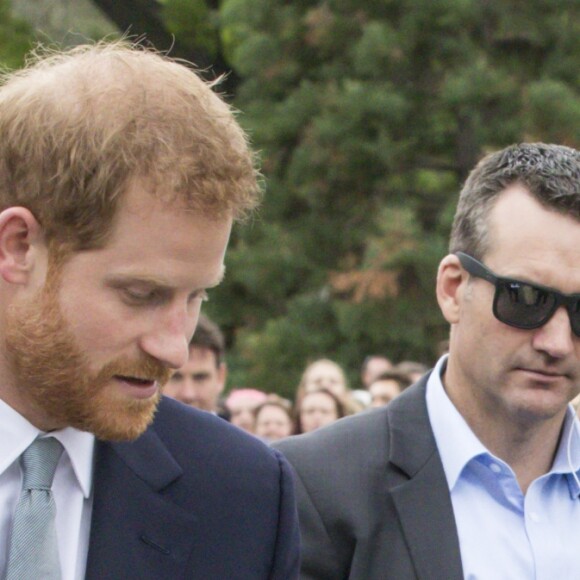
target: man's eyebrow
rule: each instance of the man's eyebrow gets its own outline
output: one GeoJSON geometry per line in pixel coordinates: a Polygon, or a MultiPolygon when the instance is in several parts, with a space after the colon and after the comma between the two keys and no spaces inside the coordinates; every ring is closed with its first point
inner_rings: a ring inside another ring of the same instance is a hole
{"type": "Polygon", "coordinates": [[[117,274],[113,274],[106,277],[106,281],[113,286],[121,286],[135,284],[147,285],[161,289],[171,289],[175,286],[166,279],[161,277],[144,274],[132,273],[119,273],[117,274]]]}
{"type": "MultiPolygon", "coordinates": [[[[156,276],[148,274],[130,273],[118,273],[116,274],[111,274],[106,277],[106,281],[112,285],[135,284],[146,284],[163,289],[171,289],[176,286],[166,278],[161,276],[156,276]]],[[[210,289],[219,285],[224,280],[226,267],[222,266],[215,281],[201,287],[198,289],[210,289]]]]}

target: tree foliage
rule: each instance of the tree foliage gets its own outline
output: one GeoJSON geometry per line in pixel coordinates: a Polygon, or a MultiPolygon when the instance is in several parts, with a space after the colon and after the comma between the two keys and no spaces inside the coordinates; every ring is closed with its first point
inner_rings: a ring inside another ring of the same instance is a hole
{"type": "Polygon", "coordinates": [[[14,16],[9,0],[0,0],[0,65],[2,68],[13,69],[22,65],[25,53],[31,48],[31,31],[29,26],[22,20],[14,16]]]}
{"type": "MultiPolygon", "coordinates": [[[[239,117],[260,153],[268,193],[259,215],[251,224],[235,230],[227,259],[227,280],[213,295],[207,311],[226,331],[230,345],[231,386],[247,385],[291,395],[307,360],[320,356],[335,358],[355,377],[363,357],[371,353],[383,353],[396,360],[413,359],[433,363],[439,341],[448,335],[433,294],[437,263],[444,254],[459,187],[470,169],[483,154],[513,142],[538,140],[580,147],[580,3],[576,0],[188,0],[133,0],[129,2],[93,1],[123,29],[158,39],[166,50],[175,36],[175,53],[218,71],[232,68],[226,90],[242,112],[239,117]]],[[[6,0],[0,0],[0,59],[16,64],[23,50],[15,39],[25,41],[5,12],[6,0]]]]}
{"type": "Polygon", "coordinates": [[[323,2],[270,0],[224,0],[221,9],[221,36],[227,58],[241,79],[235,101],[262,157],[268,192],[259,220],[237,234],[228,259],[228,278],[211,313],[232,332],[238,381],[290,395],[307,360],[324,355],[335,359],[355,374],[365,354],[382,352],[396,359],[434,360],[438,341],[446,337],[447,329],[433,297],[437,263],[444,254],[458,190],[465,176],[483,153],[526,139],[580,145],[580,14],[577,0],[328,0],[323,2]]]}

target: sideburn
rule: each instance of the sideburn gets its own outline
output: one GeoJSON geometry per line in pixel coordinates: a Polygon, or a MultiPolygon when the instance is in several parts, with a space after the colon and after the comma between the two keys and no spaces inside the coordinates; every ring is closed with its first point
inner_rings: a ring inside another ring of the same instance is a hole
{"type": "Polygon", "coordinates": [[[132,361],[121,358],[111,361],[97,372],[91,372],[89,357],[80,349],[60,309],[59,300],[62,266],[71,252],[50,251],[46,283],[35,297],[13,304],[7,314],[5,334],[8,358],[16,385],[33,416],[44,417],[44,423],[36,426],[44,430],[54,430],[70,426],[91,433],[103,440],[131,440],[139,436],[152,421],[160,396],[141,401],[123,397],[111,383],[113,376],[119,374],[152,377],[162,384],[168,380],[169,371],[160,362],[150,358],[132,361]]]}

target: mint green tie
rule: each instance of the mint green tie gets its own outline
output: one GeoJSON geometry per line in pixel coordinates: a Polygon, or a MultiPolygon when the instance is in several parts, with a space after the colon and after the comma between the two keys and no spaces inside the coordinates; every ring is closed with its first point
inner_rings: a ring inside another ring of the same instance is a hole
{"type": "Polygon", "coordinates": [[[21,457],[23,473],[23,485],[13,520],[6,580],[60,580],[61,576],[55,521],[56,507],[51,489],[56,467],[63,450],[61,443],[53,437],[35,440],[24,452],[21,457]]]}

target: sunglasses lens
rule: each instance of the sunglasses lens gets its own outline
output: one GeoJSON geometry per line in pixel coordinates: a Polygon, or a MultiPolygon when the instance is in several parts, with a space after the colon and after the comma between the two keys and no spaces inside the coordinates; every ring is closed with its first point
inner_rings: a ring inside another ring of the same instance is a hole
{"type": "MultiPolygon", "coordinates": [[[[494,308],[497,318],[505,323],[519,328],[528,329],[537,328],[545,323],[552,313],[555,303],[555,297],[552,293],[528,284],[510,281],[497,285],[494,308]]],[[[580,317],[578,322],[580,326],[580,317]]]]}
{"type": "Polygon", "coordinates": [[[580,300],[574,303],[569,308],[569,312],[571,324],[572,329],[575,335],[580,337],[580,300]]]}

